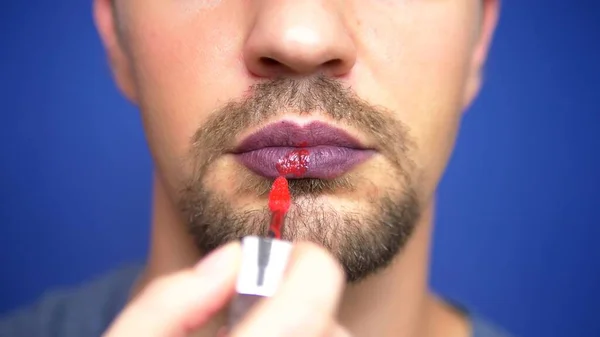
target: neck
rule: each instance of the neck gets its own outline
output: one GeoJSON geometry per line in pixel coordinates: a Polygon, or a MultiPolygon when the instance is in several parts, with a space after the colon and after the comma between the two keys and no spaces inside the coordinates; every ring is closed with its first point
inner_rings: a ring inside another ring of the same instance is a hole
{"type": "MultiPolygon", "coordinates": [[[[349,285],[346,290],[340,307],[339,321],[357,337],[379,336],[386,337],[429,337],[438,336],[440,319],[444,324],[442,331],[444,336],[463,336],[467,334],[450,332],[459,330],[448,327],[447,321],[456,326],[456,317],[450,317],[447,309],[440,309],[442,305],[429,294],[427,288],[429,253],[433,214],[433,201],[425,209],[413,235],[398,258],[386,269],[357,284],[349,285]]],[[[145,273],[134,290],[134,295],[154,278],[192,266],[201,258],[178,213],[176,205],[169,198],[160,181],[155,177],[153,209],[153,218],[150,254],[145,273]]],[[[214,336],[219,324],[225,320],[224,312],[212,324],[204,329],[198,336],[214,336]]],[[[464,326],[457,326],[463,332],[464,326]]]]}
{"type": "Polygon", "coordinates": [[[424,319],[427,315],[427,306],[428,294],[427,290],[429,245],[432,214],[431,207],[427,207],[415,229],[413,235],[399,256],[389,267],[358,284],[347,287],[340,309],[340,319],[342,324],[347,327],[357,336],[392,336],[397,337],[412,336],[424,336],[424,319]]]}

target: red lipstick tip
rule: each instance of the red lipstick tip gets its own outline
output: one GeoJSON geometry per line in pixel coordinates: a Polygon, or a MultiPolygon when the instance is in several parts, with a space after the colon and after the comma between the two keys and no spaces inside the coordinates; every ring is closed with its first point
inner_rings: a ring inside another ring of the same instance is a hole
{"type": "Polygon", "coordinates": [[[282,213],[286,213],[289,208],[291,203],[291,199],[287,180],[284,176],[279,176],[273,183],[271,191],[269,195],[269,209],[274,213],[278,212],[282,213]]]}

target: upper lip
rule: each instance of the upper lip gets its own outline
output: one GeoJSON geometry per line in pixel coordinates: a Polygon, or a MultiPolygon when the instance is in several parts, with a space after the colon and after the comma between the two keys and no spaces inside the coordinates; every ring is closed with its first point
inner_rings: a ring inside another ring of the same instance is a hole
{"type": "Polygon", "coordinates": [[[344,147],[358,149],[365,149],[365,147],[356,139],[343,130],[329,125],[322,122],[312,122],[303,126],[287,121],[280,121],[269,125],[254,133],[245,138],[234,150],[235,153],[242,153],[270,147],[290,147],[305,148],[319,146],[331,146],[344,147]]]}

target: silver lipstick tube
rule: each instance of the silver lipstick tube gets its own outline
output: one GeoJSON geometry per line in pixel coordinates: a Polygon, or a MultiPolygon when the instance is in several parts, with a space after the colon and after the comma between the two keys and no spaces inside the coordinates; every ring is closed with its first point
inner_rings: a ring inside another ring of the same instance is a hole
{"type": "Polygon", "coordinates": [[[285,269],[288,262],[292,247],[291,242],[270,238],[266,238],[254,236],[249,236],[242,239],[242,262],[240,271],[236,285],[236,294],[233,299],[229,310],[228,329],[231,330],[261,298],[273,296],[277,290],[282,280],[285,269]]]}

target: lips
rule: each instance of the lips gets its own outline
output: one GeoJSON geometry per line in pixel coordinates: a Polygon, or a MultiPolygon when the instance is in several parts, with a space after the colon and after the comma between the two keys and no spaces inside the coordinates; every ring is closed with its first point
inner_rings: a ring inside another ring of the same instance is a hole
{"type": "Polygon", "coordinates": [[[333,179],[344,174],[373,155],[374,151],[363,146],[355,139],[342,130],[320,122],[314,122],[304,126],[300,126],[290,122],[284,121],[270,125],[245,139],[233,153],[239,162],[250,170],[264,177],[273,178],[283,175],[289,178],[306,178],[333,179]]]}

